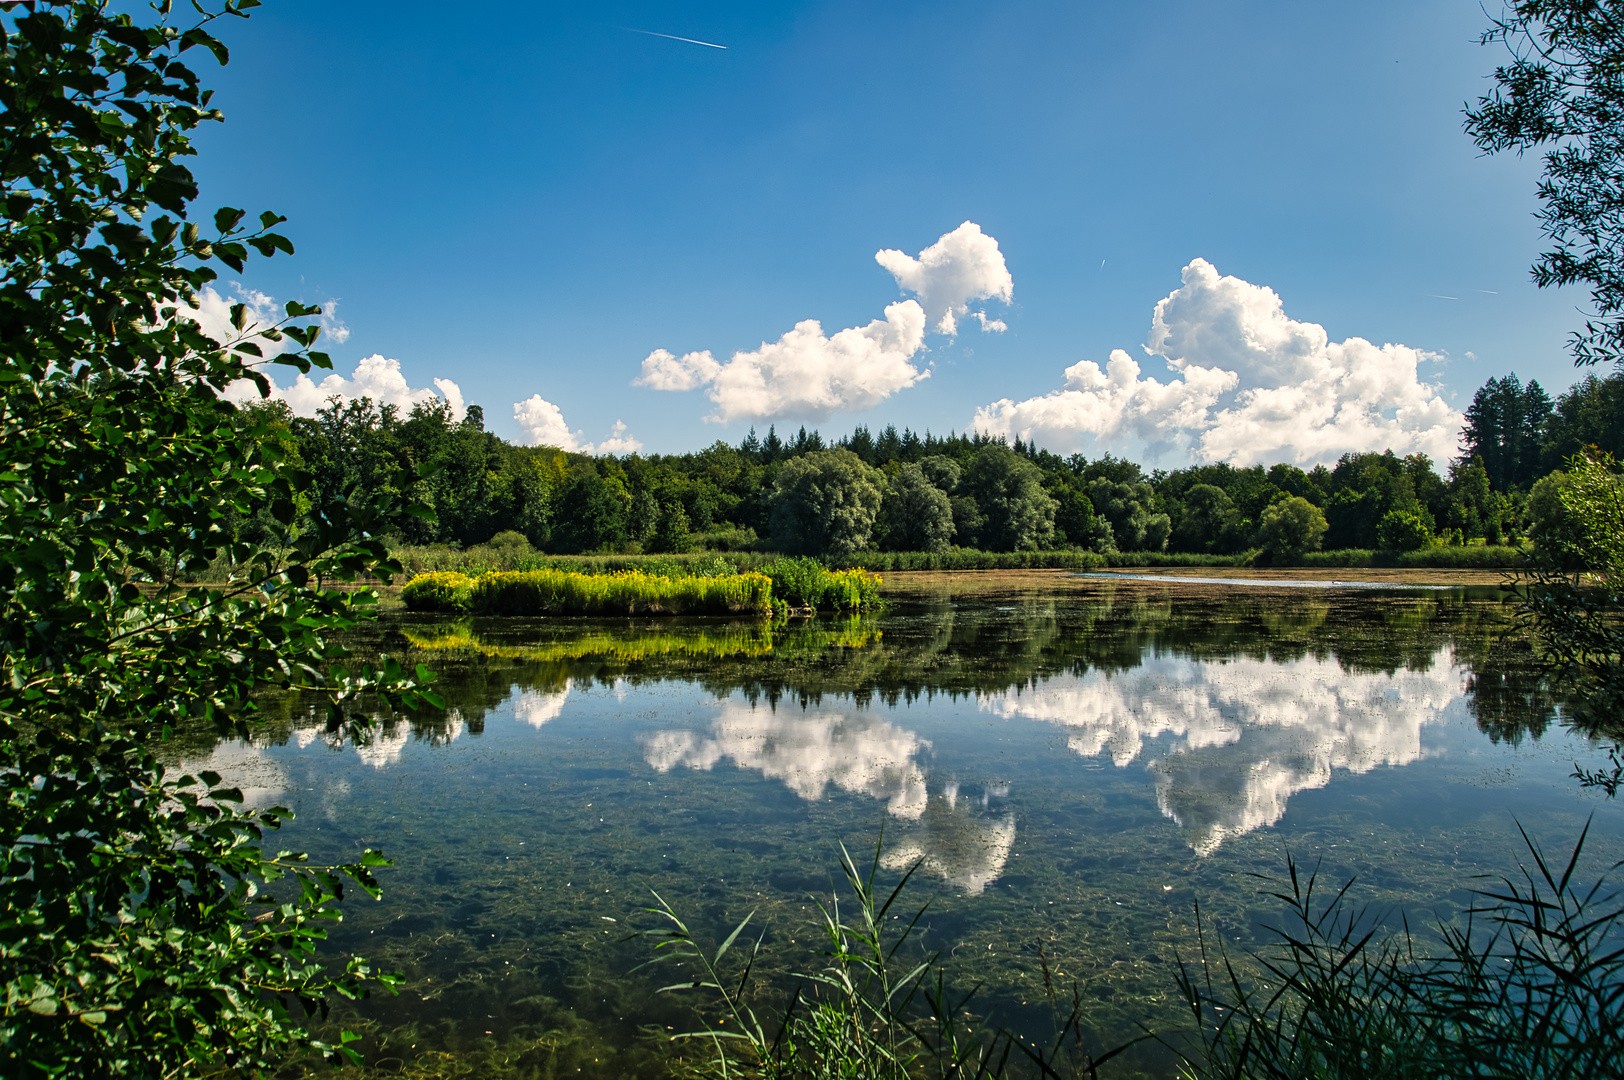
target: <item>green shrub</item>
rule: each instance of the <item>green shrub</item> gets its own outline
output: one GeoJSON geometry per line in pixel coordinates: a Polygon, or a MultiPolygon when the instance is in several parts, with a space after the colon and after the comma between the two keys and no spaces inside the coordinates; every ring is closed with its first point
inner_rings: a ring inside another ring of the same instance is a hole
{"type": "Polygon", "coordinates": [[[1373,561],[1377,553],[1371,549],[1351,548],[1344,548],[1325,551],[1305,552],[1298,561],[1298,565],[1310,568],[1370,567],[1377,564],[1373,561]]]}
{"type": "Polygon", "coordinates": [[[760,542],[755,530],[751,528],[722,527],[691,534],[691,540],[697,549],[716,552],[742,552],[755,550],[760,542]]]}
{"type": "Polygon", "coordinates": [[[1375,562],[1371,565],[1420,568],[1497,569],[1521,567],[1524,562],[1523,552],[1517,547],[1478,545],[1457,547],[1430,547],[1404,552],[1374,552],[1375,562]]]}
{"type": "Polygon", "coordinates": [[[459,572],[436,572],[419,575],[411,579],[402,590],[401,599],[409,610],[427,612],[466,612],[473,579],[459,572]]]}
{"type": "Polygon", "coordinates": [[[1288,563],[1297,559],[1305,552],[1318,549],[1328,528],[1324,513],[1316,506],[1299,496],[1293,496],[1267,507],[1262,513],[1257,537],[1264,554],[1271,562],[1288,563]]]}
{"type": "Polygon", "coordinates": [[[795,607],[808,607],[816,609],[854,610],[881,606],[879,593],[880,578],[860,568],[832,571],[817,560],[805,557],[795,558],[783,557],[763,566],[760,571],[772,578],[774,598],[795,607]]]}
{"type": "Polygon", "coordinates": [[[1398,551],[1411,551],[1428,546],[1432,541],[1432,525],[1421,511],[1410,509],[1394,509],[1382,517],[1377,529],[1377,538],[1383,549],[1398,551]]]}

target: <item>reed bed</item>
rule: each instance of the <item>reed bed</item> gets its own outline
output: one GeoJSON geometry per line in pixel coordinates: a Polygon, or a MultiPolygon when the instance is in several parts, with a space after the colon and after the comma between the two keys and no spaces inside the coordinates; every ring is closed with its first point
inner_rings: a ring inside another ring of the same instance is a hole
{"type": "Polygon", "coordinates": [[[760,572],[733,570],[728,563],[710,567],[714,574],[682,573],[684,566],[650,566],[668,572],[654,573],[636,570],[591,574],[552,569],[482,573],[476,577],[449,570],[417,575],[402,589],[401,600],[410,611],[498,615],[733,614],[786,612],[790,608],[821,610],[873,610],[882,606],[880,576],[860,569],[830,570],[817,560],[778,558],[764,565],[760,572]]]}
{"type": "Polygon", "coordinates": [[[1133,567],[1193,567],[1250,566],[1260,553],[1255,550],[1232,554],[1218,554],[1171,552],[1111,552],[1104,557],[1107,565],[1114,568],[1133,567]]]}
{"type": "Polygon", "coordinates": [[[1624,912],[1605,872],[1586,887],[1576,874],[1589,829],[1587,825],[1567,859],[1551,859],[1524,833],[1528,859],[1520,875],[1477,890],[1468,921],[1434,928],[1440,945],[1430,950],[1405,921],[1402,931],[1383,934],[1377,913],[1349,906],[1346,885],[1322,899],[1316,877],[1288,859],[1288,877],[1269,895],[1285,904],[1287,918],[1274,947],[1252,958],[1260,971],[1237,966],[1203,925],[1196,958],[1180,964],[1179,983],[1195,1029],[1195,1047],[1184,1050],[1186,1074],[1193,1080],[1359,1080],[1371,1077],[1511,1077],[1552,1080],[1624,1077],[1624,912]]]}
{"type": "Polygon", "coordinates": [[[1473,546],[1437,546],[1402,552],[1364,549],[1345,549],[1305,553],[1292,564],[1307,567],[1353,567],[1455,569],[1510,569],[1525,566],[1524,552],[1518,547],[1477,545],[1473,546]]]}
{"type": "Polygon", "coordinates": [[[550,569],[592,574],[637,570],[652,572],[649,567],[661,567],[661,572],[678,574],[693,573],[708,577],[707,569],[726,565],[736,572],[755,569],[776,557],[769,554],[739,551],[652,555],[641,554],[577,555],[547,554],[526,545],[485,544],[460,549],[444,546],[423,547],[409,546],[391,547],[391,553],[411,576],[440,572],[459,572],[471,577],[495,571],[528,571],[550,569]]]}
{"type": "Polygon", "coordinates": [[[1075,550],[1047,551],[990,552],[973,549],[957,549],[943,552],[889,552],[867,551],[830,561],[835,565],[872,571],[947,571],[1037,569],[1098,569],[1107,565],[1106,556],[1090,551],[1075,550]]]}
{"type": "Polygon", "coordinates": [[[772,605],[772,582],[766,575],[748,573],[716,578],[671,578],[632,570],[594,576],[557,570],[488,573],[473,580],[467,605],[472,612],[495,615],[730,614],[770,612],[772,605]]]}

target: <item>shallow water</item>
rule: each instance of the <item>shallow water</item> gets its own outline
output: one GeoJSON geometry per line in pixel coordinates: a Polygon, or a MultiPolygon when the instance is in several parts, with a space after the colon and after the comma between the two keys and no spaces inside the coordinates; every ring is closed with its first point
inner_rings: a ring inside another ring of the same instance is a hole
{"type": "MultiPolygon", "coordinates": [[[[1577,786],[1568,773],[1598,752],[1567,728],[1506,627],[1497,589],[1280,592],[1056,576],[920,579],[878,618],[809,620],[781,627],[699,620],[389,620],[362,644],[435,666],[449,708],[384,728],[367,746],[342,745],[294,707],[264,739],[193,749],[185,764],[224,772],[255,802],[287,804],[299,815],[278,842],[334,861],[377,846],[394,858],[382,902],[352,901],[332,945],[368,954],[407,976],[402,992],[345,1015],[380,1068],[456,1074],[454,1064],[481,1061],[480,1072],[648,1073],[658,1032],[687,1022],[672,1000],[651,997],[644,945],[622,940],[654,890],[718,938],[751,911],[768,936],[759,992],[768,1002],[817,959],[813,894],[828,892],[838,840],[871,852],[883,829],[882,877],[919,863],[910,909],[929,900],[920,947],[943,952],[960,984],[985,983],[979,1006],[997,1022],[1047,1035],[1042,966],[1067,990],[1075,980],[1098,1046],[1180,1022],[1172,964],[1195,951],[1194,904],[1230,948],[1255,946],[1279,911],[1252,874],[1280,874],[1287,850],[1331,879],[1359,878],[1355,895],[1424,922],[1458,913],[1481,874],[1513,873],[1520,853],[1517,826],[1563,850],[1592,814],[1592,867],[1624,858],[1624,809],[1577,786]]],[[[1171,1059],[1147,1045],[1127,1066],[1165,1074],[1171,1059]]]]}

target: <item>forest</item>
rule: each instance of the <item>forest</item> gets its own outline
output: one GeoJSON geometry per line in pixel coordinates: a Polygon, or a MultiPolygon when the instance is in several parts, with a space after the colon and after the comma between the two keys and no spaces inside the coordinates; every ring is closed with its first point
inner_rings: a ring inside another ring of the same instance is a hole
{"type": "MultiPolygon", "coordinates": [[[[1345,454],[1331,466],[1206,464],[1164,472],[1117,457],[1060,456],[1033,444],[972,434],[856,429],[834,441],[803,427],[790,436],[752,431],[736,446],[719,441],[694,453],[590,457],[553,448],[515,445],[486,430],[480,406],[457,419],[444,401],[422,402],[406,412],[366,400],[332,401],[313,418],[298,417],[276,400],[245,405],[243,426],[269,432],[304,481],[297,498],[303,529],[332,507],[391,495],[418,500],[434,510],[389,538],[393,547],[469,548],[498,538],[550,554],[634,554],[766,550],[839,559],[867,551],[945,552],[950,550],[1141,552],[1285,559],[1314,549],[1405,551],[1439,546],[1517,545],[1543,515],[1561,514],[1554,492],[1567,459],[1587,446],[1624,455],[1624,374],[1588,375],[1554,400],[1534,381],[1524,384],[1514,374],[1486,381],[1467,408],[1462,457],[1446,463],[1388,452],[1345,454]]],[[[231,521],[234,538],[273,543],[288,526],[263,514],[231,521]]]]}

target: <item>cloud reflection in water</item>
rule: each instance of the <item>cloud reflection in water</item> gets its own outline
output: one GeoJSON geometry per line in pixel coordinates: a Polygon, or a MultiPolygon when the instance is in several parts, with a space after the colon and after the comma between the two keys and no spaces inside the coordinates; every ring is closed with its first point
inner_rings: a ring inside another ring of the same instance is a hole
{"type": "Polygon", "coordinates": [[[782,781],[802,799],[819,800],[830,783],[845,791],[886,800],[890,814],[908,820],[918,819],[924,811],[927,798],[925,775],[913,757],[929,743],[887,721],[863,712],[777,710],[729,701],[711,723],[708,735],[682,730],[661,730],[644,740],[645,760],[662,774],[680,765],[707,771],[724,759],[782,781]]]}
{"type": "Polygon", "coordinates": [[[1425,670],[1350,672],[1335,660],[1309,657],[1286,662],[1236,658],[1216,662],[1147,654],[1142,665],[1127,671],[1058,678],[1036,688],[988,696],[981,707],[1006,718],[1020,717],[1058,724],[1069,731],[1068,747],[1086,758],[1108,753],[1119,768],[1137,760],[1153,740],[1170,736],[1165,753],[1146,762],[1155,777],[1160,811],[1187,830],[1197,854],[1211,854],[1227,839],[1280,821],[1292,793],[1329,784],[1334,768],[1362,774],[1382,765],[1404,765],[1421,757],[1421,728],[1465,707],[1464,676],[1448,650],[1439,650],[1425,670]]]}

